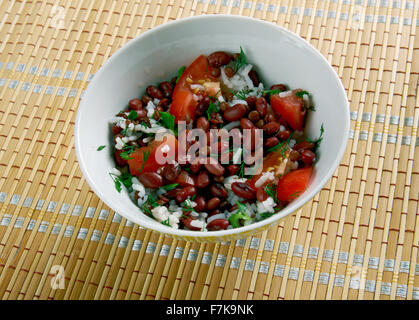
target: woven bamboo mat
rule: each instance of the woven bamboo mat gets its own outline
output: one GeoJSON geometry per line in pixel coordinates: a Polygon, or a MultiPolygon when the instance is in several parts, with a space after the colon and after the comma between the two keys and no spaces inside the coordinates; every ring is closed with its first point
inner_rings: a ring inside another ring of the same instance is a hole
{"type": "Polygon", "coordinates": [[[210,0],[124,0],[91,1],[47,0],[2,0],[0,5],[0,296],[4,299],[408,299],[419,299],[419,270],[418,257],[419,235],[418,195],[419,187],[419,97],[417,93],[419,72],[418,1],[392,0],[290,0],[278,1],[210,0]],[[347,91],[351,107],[351,136],[342,163],[324,189],[299,211],[280,221],[278,225],[256,236],[228,243],[202,244],[174,240],[134,225],[106,207],[89,188],[78,167],[74,150],[73,127],[79,100],[91,78],[108,57],[129,40],[149,29],[168,21],[206,13],[224,13],[250,16],[273,22],[301,35],[321,51],[339,74],[347,91]]]}

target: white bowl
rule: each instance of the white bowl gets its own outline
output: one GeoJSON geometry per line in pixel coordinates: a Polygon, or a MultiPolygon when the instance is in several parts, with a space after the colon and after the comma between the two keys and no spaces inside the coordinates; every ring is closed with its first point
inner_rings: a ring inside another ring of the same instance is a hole
{"type": "Polygon", "coordinates": [[[178,239],[201,241],[226,241],[245,237],[263,230],[275,224],[282,218],[297,210],[321,190],[338,166],[346,147],[349,131],[349,107],[344,88],[338,76],[322,55],[302,38],[274,24],[251,18],[227,15],[207,15],[187,18],[167,23],[144,33],[127,43],[107,60],[96,74],[87,89],[78,109],[75,127],[75,147],[80,167],[90,186],[103,202],[122,216],[139,225],[174,237],[178,239]],[[324,124],[324,138],[319,150],[319,158],[307,190],[277,214],[265,220],[240,228],[220,231],[202,232],[172,229],[141,213],[126,191],[118,193],[108,172],[115,166],[112,154],[112,142],[109,119],[126,106],[130,98],[142,96],[147,85],[170,79],[181,66],[189,64],[199,55],[221,50],[236,52],[240,50],[241,45],[249,61],[254,65],[266,86],[278,83],[286,83],[291,88],[303,88],[312,94],[316,112],[311,112],[305,129],[309,137],[315,138],[319,136],[321,124],[324,124]],[[101,145],[106,145],[105,149],[98,153],[97,149],[101,145]]]}

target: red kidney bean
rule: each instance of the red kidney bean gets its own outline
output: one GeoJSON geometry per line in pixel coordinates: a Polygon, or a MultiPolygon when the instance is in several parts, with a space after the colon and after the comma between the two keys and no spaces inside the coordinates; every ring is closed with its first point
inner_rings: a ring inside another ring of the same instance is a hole
{"type": "Polygon", "coordinates": [[[295,161],[299,160],[300,156],[300,153],[298,151],[291,149],[293,150],[290,150],[289,156],[289,160],[291,161],[295,161]]]}
{"type": "Polygon", "coordinates": [[[220,175],[222,176],[214,176],[213,179],[216,183],[217,182],[222,183],[224,180],[224,176],[220,175]]]}
{"type": "MultiPolygon", "coordinates": [[[[216,124],[220,124],[224,122],[223,118],[220,113],[216,112],[214,112],[211,114],[211,118],[210,120],[211,124],[216,125],[216,124]]],[[[216,126],[214,126],[214,128],[219,128],[216,126]]],[[[211,127],[213,127],[212,125],[211,127]]]]}
{"type": "Polygon", "coordinates": [[[175,187],[177,188],[168,191],[164,194],[166,197],[172,199],[176,197],[177,193],[181,191],[183,189],[180,187],[175,187]]]}
{"type": "Polygon", "coordinates": [[[202,171],[198,174],[196,182],[196,186],[199,188],[204,188],[208,186],[210,182],[210,179],[208,174],[206,171],[202,171]]]}
{"type": "Polygon", "coordinates": [[[269,122],[263,126],[263,130],[266,135],[271,136],[276,135],[280,130],[280,126],[278,123],[274,122],[269,122]]]}
{"type": "Polygon", "coordinates": [[[240,121],[240,125],[242,129],[253,129],[255,127],[252,121],[246,118],[242,118],[240,121]]]}
{"type": "Polygon", "coordinates": [[[146,89],[147,96],[148,95],[153,98],[158,99],[160,100],[164,98],[163,94],[162,93],[156,86],[152,85],[148,86],[146,89]]]}
{"type": "Polygon", "coordinates": [[[246,101],[249,107],[254,107],[256,103],[257,99],[257,97],[255,96],[248,96],[246,99],[246,101]]]}
{"type": "Polygon", "coordinates": [[[246,184],[241,182],[234,182],[231,186],[233,192],[238,196],[245,199],[250,200],[255,199],[256,195],[256,191],[253,188],[246,184]]]}
{"type": "Polygon", "coordinates": [[[210,126],[208,119],[205,117],[201,117],[197,119],[196,124],[196,128],[202,129],[204,131],[208,131],[209,129],[209,124],[210,126]]]}
{"type": "Polygon", "coordinates": [[[158,104],[157,108],[161,108],[161,111],[164,111],[168,106],[170,101],[168,100],[170,99],[164,98],[160,100],[158,104]]]}
{"type": "Polygon", "coordinates": [[[147,111],[144,109],[139,110],[135,111],[137,112],[137,117],[138,119],[142,119],[147,117],[147,111]]]}
{"type": "Polygon", "coordinates": [[[208,62],[211,67],[219,67],[225,65],[229,63],[231,59],[231,56],[227,53],[223,51],[212,52],[208,57],[208,62]]]}
{"type": "Polygon", "coordinates": [[[196,204],[196,207],[195,205],[194,210],[198,212],[202,212],[206,207],[207,204],[204,197],[202,196],[198,196],[193,200],[196,204]]]}
{"type": "Polygon", "coordinates": [[[268,114],[264,117],[264,119],[266,123],[271,122],[277,121],[276,120],[276,119],[274,115],[275,114],[270,113],[268,114]]]}
{"type": "Polygon", "coordinates": [[[200,231],[201,229],[202,228],[192,226],[191,223],[194,219],[191,218],[193,217],[185,217],[187,218],[183,218],[181,221],[185,227],[186,227],[190,230],[195,231],[200,231]]]}
{"type": "Polygon", "coordinates": [[[256,71],[252,69],[248,74],[248,75],[252,82],[255,87],[258,87],[260,83],[259,77],[257,72],[256,71]]]}
{"type": "Polygon", "coordinates": [[[288,130],[284,130],[280,132],[279,131],[278,135],[277,135],[280,140],[283,141],[287,140],[290,136],[291,132],[288,130]]]}
{"type": "Polygon", "coordinates": [[[307,165],[311,165],[315,160],[316,156],[315,153],[309,150],[303,150],[301,153],[300,159],[303,163],[307,165]]]}
{"type": "Polygon", "coordinates": [[[196,162],[195,160],[192,164],[191,162],[190,168],[193,173],[198,173],[202,165],[197,159],[196,162]]]}
{"type": "Polygon", "coordinates": [[[304,150],[313,150],[315,145],[314,144],[314,143],[309,142],[305,140],[297,144],[293,147],[293,149],[300,152],[304,150]]]}
{"type": "Polygon", "coordinates": [[[187,186],[182,189],[176,194],[176,200],[179,204],[180,203],[184,202],[187,198],[196,194],[196,188],[193,186],[187,186]]]}
{"type": "Polygon", "coordinates": [[[208,218],[214,215],[219,214],[222,212],[218,209],[216,209],[212,211],[208,214],[208,218]]]}
{"type": "Polygon", "coordinates": [[[160,119],[160,111],[156,108],[153,114],[153,116],[152,116],[154,120],[159,121],[160,119]]]}
{"type": "Polygon", "coordinates": [[[112,125],[112,131],[114,135],[115,135],[119,134],[122,130],[122,128],[118,126],[114,125],[113,127],[112,125]]]}
{"type": "Polygon", "coordinates": [[[225,73],[227,77],[231,78],[232,77],[236,74],[235,73],[234,69],[229,66],[227,66],[224,70],[225,73]]]}
{"type": "Polygon", "coordinates": [[[263,119],[259,119],[261,120],[257,121],[256,126],[257,128],[262,129],[265,124],[265,123],[263,119]]]}
{"type": "Polygon", "coordinates": [[[220,68],[214,67],[212,67],[210,71],[211,72],[211,76],[217,78],[220,76],[221,72],[220,68]]]}
{"type": "Polygon", "coordinates": [[[230,107],[228,103],[226,102],[221,102],[220,105],[220,111],[223,112],[225,111],[230,107]]]}
{"type": "Polygon", "coordinates": [[[229,225],[229,221],[225,219],[216,219],[212,221],[207,225],[207,229],[210,231],[226,230],[229,225]]]}
{"type": "Polygon", "coordinates": [[[209,159],[208,157],[205,166],[205,168],[212,174],[215,176],[220,176],[224,174],[225,170],[225,168],[215,159],[211,157],[209,159]]]}
{"type": "Polygon", "coordinates": [[[266,139],[264,145],[265,147],[270,148],[271,148],[277,145],[279,142],[278,138],[274,137],[269,137],[271,138],[266,139]]]}
{"type": "Polygon", "coordinates": [[[169,98],[171,97],[173,92],[173,88],[170,82],[166,81],[160,83],[159,87],[162,93],[165,98],[169,98]]]}
{"type": "Polygon", "coordinates": [[[128,164],[127,160],[123,159],[120,155],[123,151],[124,150],[115,150],[114,154],[114,158],[118,166],[122,167],[128,164]]]}
{"type": "Polygon", "coordinates": [[[139,110],[143,108],[143,104],[141,100],[137,98],[136,98],[129,100],[129,109],[132,110],[139,110]]]}
{"type": "Polygon", "coordinates": [[[271,90],[276,90],[287,91],[287,89],[286,85],[282,84],[274,84],[276,85],[272,85],[270,89],[271,90]]]}
{"type": "Polygon", "coordinates": [[[143,103],[144,107],[145,106],[151,101],[153,101],[153,100],[150,96],[145,94],[141,99],[143,103]]]}
{"type": "Polygon", "coordinates": [[[264,188],[257,188],[256,191],[256,197],[257,201],[261,202],[265,201],[268,197],[268,195],[265,191],[264,188]]]}
{"type": "Polygon", "coordinates": [[[224,111],[224,119],[231,122],[232,121],[236,121],[240,119],[246,114],[247,110],[246,105],[242,104],[237,104],[233,106],[224,111]]]}
{"type": "Polygon", "coordinates": [[[139,180],[145,187],[155,189],[162,186],[163,184],[163,180],[162,176],[157,173],[153,172],[142,172],[138,177],[139,180]]]}
{"type": "Polygon", "coordinates": [[[265,98],[263,97],[261,97],[257,99],[255,105],[256,109],[259,113],[261,117],[265,117],[265,116],[267,112],[267,103],[265,98]]]}
{"type": "Polygon", "coordinates": [[[252,111],[248,114],[248,116],[249,120],[253,122],[253,123],[257,123],[260,119],[260,116],[258,111],[254,110],[252,111]]]}
{"type": "Polygon", "coordinates": [[[214,197],[219,197],[217,198],[223,199],[227,198],[228,193],[227,192],[225,188],[220,184],[211,184],[211,185],[209,189],[211,193],[214,197]]]}
{"type": "Polygon", "coordinates": [[[163,176],[164,176],[166,180],[170,181],[170,182],[175,180],[179,175],[181,173],[181,169],[180,165],[176,162],[176,163],[166,165],[163,170],[163,176]]]}
{"type": "Polygon", "coordinates": [[[231,164],[233,165],[229,165],[227,169],[228,169],[229,173],[229,175],[234,175],[238,172],[239,168],[239,166],[237,165],[231,164]]]}
{"type": "Polygon", "coordinates": [[[203,116],[205,115],[206,111],[208,108],[208,106],[206,106],[201,102],[203,101],[199,102],[197,106],[195,111],[195,115],[198,117],[203,116]]]}
{"type": "Polygon", "coordinates": [[[180,186],[187,186],[189,185],[194,186],[195,184],[195,182],[192,176],[187,171],[183,170],[182,169],[177,179],[176,180],[177,184],[178,182],[180,186]]]}
{"type": "Polygon", "coordinates": [[[206,210],[211,211],[215,209],[220,205],[221,201],[219,197],[214,197],[209,200],[208,201],[206,205],[206,210]]]}

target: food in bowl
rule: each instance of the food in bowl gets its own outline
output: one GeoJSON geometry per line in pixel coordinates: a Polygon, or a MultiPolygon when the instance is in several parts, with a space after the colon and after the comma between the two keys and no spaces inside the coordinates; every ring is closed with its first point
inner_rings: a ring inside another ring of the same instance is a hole
{"type": "Polygon", "coordinates": [[[177,76],[156,85],[148,85],[141,98],[132,98],[126,107],[110,120],[113,137],[115,167],[110,173],[118,192],[124,186],[143,213],[171,228],[198,231],[215,231],[241,227],[267,218],[277,213],[306,189],[317,157],[316,152],[323,137],[323,126],[319,138],[312,140],[303,135],[308,113],[314,111],[309,93],[301,89],[290,90],[285,84],[276,84],[266,89],[253,65],[248,62],[244,52],[240,47],[240,52],[231,54],[223,51],[218,51],[197,57],[188,67],[180,67],[177,76]]]}

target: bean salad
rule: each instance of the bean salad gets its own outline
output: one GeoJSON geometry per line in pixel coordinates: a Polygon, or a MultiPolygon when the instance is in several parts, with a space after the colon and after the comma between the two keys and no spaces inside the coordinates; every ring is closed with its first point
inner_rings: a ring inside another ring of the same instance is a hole
{"type": "Polygon", "coordinates": [[[110,120],[113,137],[112,150],[116,165],[109,173],[118,192],[125,188],[142,213],[171,228],[198,231],[215,231],[241,227],[267,218],[275,214],[306,190],[318,155],[318,149],[323,137],[323,125],[319,137],[312,139],[305,137],[304,130],[308,113],[315,111],[310,94],[303,89],[292,89],[282,82],[265,88],[255,67],[248,61],[242,47],[238,53],[219,51],[197,57],[189,66],[181,67],[175,76],[169,80],[147,86],[142,95],[129,100],[128,105],[110,120]]]}

